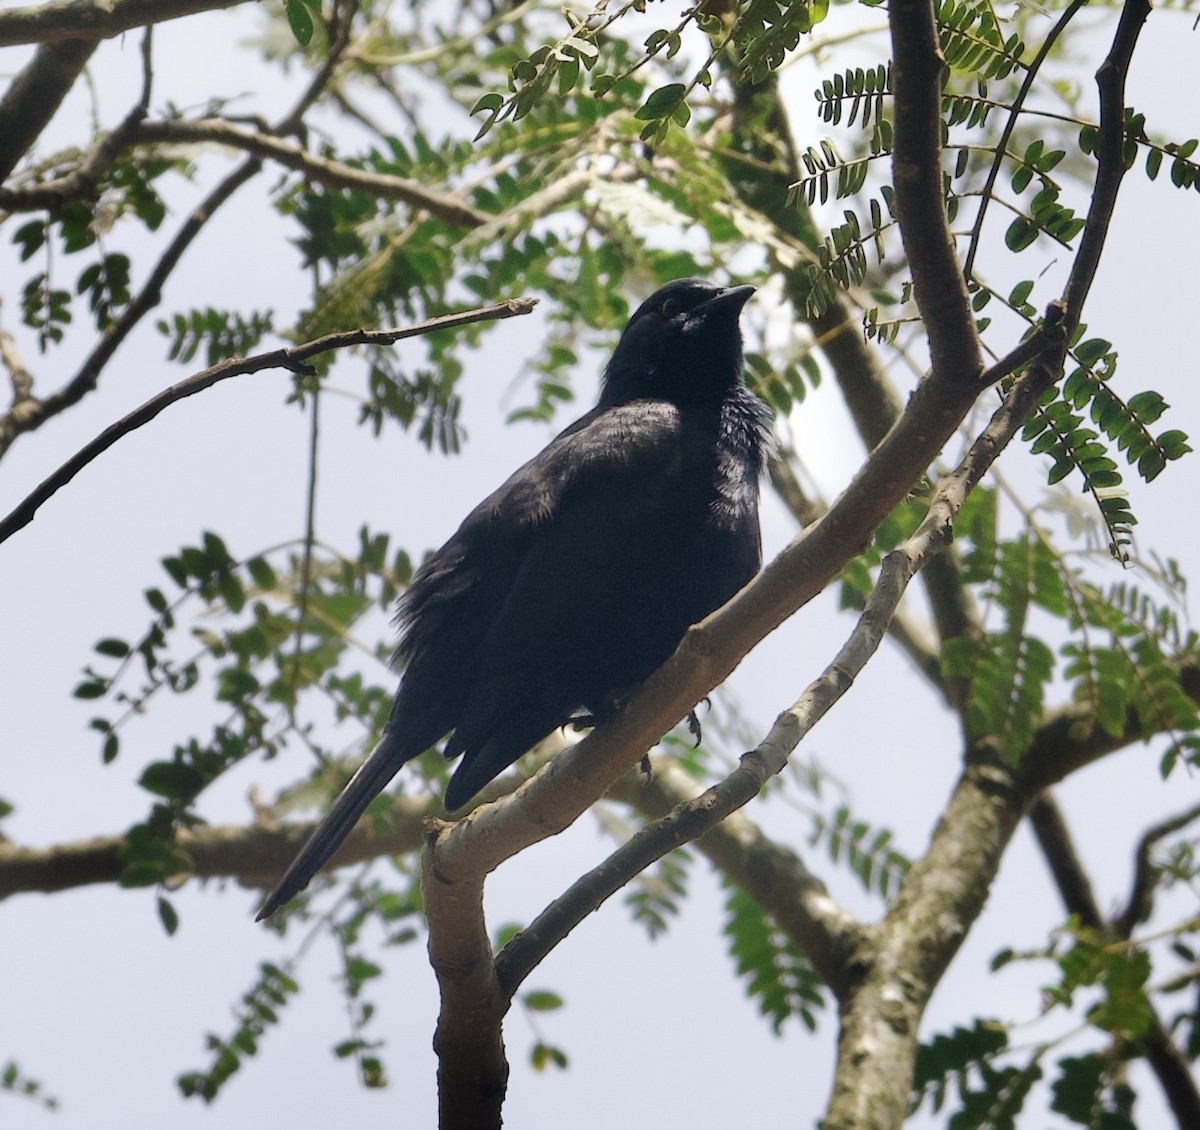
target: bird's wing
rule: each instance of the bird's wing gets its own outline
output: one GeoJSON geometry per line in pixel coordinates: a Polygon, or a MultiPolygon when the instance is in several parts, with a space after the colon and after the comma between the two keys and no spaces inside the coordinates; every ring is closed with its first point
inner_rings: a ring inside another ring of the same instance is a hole
{"type": "Polygon", "coordinates": [[[398,603],[397,620],[402,632],[397,654],[398,665],[418,665],[430,653],[451,654],[460,666],[484,643],[500,610],[506,605],[531,552],[563,537],[556,527],[591,511],[602,521],[609,505],[620,515],[624,505],[663,508],[646,489],[669,478],[682,462],[682,428],[679,410],[668,403],[650,401],[593,410],[575,422],[468,514],[455,534],[423,565],[398,603]]]}
{"type": "Polygon", "coordinates": [[[664,575],[677,559],[679,541],[704,519],[709,480],[701,461],[709,446],[670,404],[644,401],[592,414],[514,476],[498,494],[494,513],[506,537],[521,542],[502,602],[495,608],[475,655],[475,668],[446,754],[467,754],[447,794],[447,807],[456,807],[581,706],[599,708],[598,698],[619,686],[636,684],[662,661],[686,626],[668,601],[658,600],[664,575]]]}

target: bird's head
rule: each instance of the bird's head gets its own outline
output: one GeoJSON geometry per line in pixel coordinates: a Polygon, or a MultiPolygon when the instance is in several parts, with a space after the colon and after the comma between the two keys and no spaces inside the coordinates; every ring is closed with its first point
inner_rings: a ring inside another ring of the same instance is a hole
{"type": "Polygon", "coordinates": [[[739,318],[743,306],[756,289],[750,286],[723,287],[702,279],[688,278],[669,282],[644,301],[628,322],[605,373],[601,404],[618,404],[644,398],[665,399],[679,404],[719,400],[742,380],[743,357],[739,318]]]}

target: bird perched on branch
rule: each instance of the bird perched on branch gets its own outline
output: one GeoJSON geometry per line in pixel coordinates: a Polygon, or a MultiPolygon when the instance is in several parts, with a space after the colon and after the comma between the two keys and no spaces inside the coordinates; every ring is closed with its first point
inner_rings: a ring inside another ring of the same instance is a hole
{"type": "Polygon", "coordinates": [[[264,919],[302,890],[401,766],[449,734],[444,755],[463,758],[445,791],[446,808],[456,810],[537,742],[584,710],[600,723],[675,650],[689,626],[719,607],[751,579],[761,564],[757,491],[770,419],[766,407],[745,386],[739,316],[754,287],[722,287],[695,278],[667,283],[641,305],[629,321],[604,374],[599,402],[473,510],[452,537],[418,569],[397,606],[400,640],[394,660],[404,673],[383,735],[307,843],[257,916],[264,919]]]}

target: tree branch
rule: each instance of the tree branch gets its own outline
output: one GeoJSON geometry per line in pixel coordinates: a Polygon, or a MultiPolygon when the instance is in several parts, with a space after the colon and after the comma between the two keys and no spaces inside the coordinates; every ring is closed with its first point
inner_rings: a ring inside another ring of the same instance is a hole
{"type": "MultiPolygon", "coordinates": [[[[455,227],[473,229],[494,219],[453,193],[437,192],[416,181],[392,175],[370,173],[342,162],[310,153],[299,145],[264,132],[247,129],[220,119],[208,119],[199,121],[175,121],[143,122],[135,136],[137,144],[185,144],[208,143],[232,147],[275,162],[304,175],[307,180],[333,189],[365,192],[377,198],[401,202],[436,217],[455,227]]],[[[10,207],[0,194],[0,206],[10,207]]]]}
{"type": "MultiPolygon", "coordinates": [[[[120,315],[106,326],[100,339],[75,375],[67,384],[44,399],[32,398],[21,405],[21,410],[0,418],[0,458],[19,435],[36,429],[49,419],[72,406],[95,388],[101,372],[124,340],[145,315],[161,301],[162,288],[187,249],[219,207],[261,169],[261,159],[253,155],[221,182],[189,216],[160,258],[142,288],[120,315]]],[[[303,116],[333,76],[347,44],[355,3],[336,6],[332,21],[328,54],[295,104],[277,126],[278,132],[287,133],[299,128],[303,116]]],[[[148,102],[150,77],[149,41],[149,32],[143,42],[144,81],[142,103],[148,102]]]]}
{"type": "Polygon", "coordinates": [[[358,345],[391,345],[403,339],[480,322],[503,319],[532,312],[536,299],[520,298],[486,307],[435,317],[407,327],[377,331],[357,330],[330,334],[301,345],[274,350],[247,358],[234,358],[210,367],[164,390],[106,429],[45,480],[0,523],[0,544],[31,522],[40,506],[64,486],[81,470],[124,436],[148,423],[172,403],[203,391],[228,378],[272,368],[284,368],[299,372],[310,371],[306,363],[310,358],[332,350],[358,345]]]}
{"type": "MultiPolygon", "coordinates": [[[[436,869],[437,894],[454,908],[447,915],[477,941],[439,967],[444,1020],[456,1032],[468,1027],[461,982],[478,977],[485,943],[482,902],[484,877],[516,852],[565,828],[623,773],[689,707],[725,677],[755,639],[745,623],[755,614],[782,619],[783,605],[820,589],[805,569],[769,605],[764,596],[790,548],[727,604],[690,631],[673,657],[651,677],[612,723],[594,731],[573,750],[563,753],[507,799],[474,810],[458,823],[436,827],[426,847],[425,868],[436,869]]],[[[667,851],[704,833],[756,795],[768,778],[781,769],[798,741],[846,690],[877,647],[904,588],[926,560],[949,541],[952,520],[966,496],[1020,426],[1040,386],[1027,377],[1017,383],[957,470],[939,484],[926,519],[916,533],[884,561],[878,583],[856,628],[835,659],[729,777],[641,831],[551,913],[506,972],[506,984],[514,985],[591,907],[667,851]]],[[[490,979],[485,1017],[475,1017],[472,1038],[488,1048],[499,1044],[503,1012],[494,1005],[490,979]],[[482,1019],[496,1024],[494,1037],[477,1030],[482,1019]]],[[[812,544],[814,533],[848,520],[838,510],[856,497],[854,484],[798,544],[812,544]]],[[[855,482],[892,457],[889,447],[922,400],[919,390],[904,417],[855,482]]],[[[816,959],[825,962],[835,988],[849,995],[849,974],[815,950],[816,959]]],[[[818,564],[823,574],[832,560],[818,564]]]]}
{"type": "Polygon", "coordinates": [[[429,929],[429,958],[440,988],[441,1006],[433,1044],[438,1058],[439,1130],[499,1130],[508,1074],[501,1024],[511,1002],[500,986],[482,909],[484,873],[450,879],[440,873],[436,842],[450,825],[432,818],[427,824],[425,849],[422,859],[421,888],[429,929]]]}
{"type": "Polygon", "coordinates": [[[113,37],[136,28],[208,11],[225,9],[239,5],[245,0],[94,0],[57,0],[55,2],[10,9],[0,13],[0,47],[27,44],[51,44],[67,41],[93,42],[113,37]]]}
{"type": "Polygon", "coordinates": [[[941,92],[945,63],[938,40],[936,22],[930,0],[891,0],[889,18],[893,50],[893,172],[896,215],[911,274],[914,298],[925,326],[933,370],[947,379],[975,385],[984,369],[974,317],[945,212],[941,136],[941,92]]]}
{"type": "Polygon", "coordinates": [[[1069,334],[1075,329],[1097,271],[1125,171],[1124,152],[1124,97],[1126,77],[1141,30],[1150,11],[1150,0],[1125,0],[1110,51],[1096,74],[1100,106],[1096,182],[1079,246],[1063,297],[1067,312],[1069,334]]]}
{"type": "Polygon", "coordinates": [[[1102,929],[1104,925],[1103,917],[1090,882],[1076,851],[1060,809],[1051,792],[1047,790],[1039,794],[1030,805],[1028,817],[1037,842],[1068,913],[1076,915],[1083,924],[1094,929],[1102,929]]]}
{"type": "Polygon", "coordinates": [[[8,372],[12,390],[12,407],[9,411],[18,410],[23,403],[31,399],[34,382],[32,375],[24,365],[17,349],[15,341],[9,332],[0,325],[0,364],[8,372]]]}
{"type": "MultiPolygon", "coordinates": [[[[1149,854],[1157,841],[1200,818],[1200,806],[1196,806],[1177,816],[1151,828],[1143,835],[1137,855],[1137,875],[1127,909],[1112,924],[1106,923],[1100,911],[1062,815],[1048,792],[1040,795],[1030,808],[1029,817],[1067,912],[1077,917],[1083,925],[1098,931],[1112,931],[1118,938],[1129,939],[1144,910],[1148,917],[1149,909],[1142,892],[1152,892],[1155,880],[1140,873],[1149,868],[1149,854]]],[[[1147,1032],[1137,1041],[1137,1047],[1153,1072],[1174,1115],[1179,1130],[1192,1130],[1200,1125],[1200,1093],[1189,1062],[1176,1044],[1151,1002],[1147,1001],[1151,1017],[1147,1032]]]]}
{"type": "MultiPolygon", "coordinates": [[[[735,83],[734,147],[737,152],[751,155],[755,162],[749,171],[736,161],[726,160],[727,175],[747,203],[764,211],[770,221],[809,247],[814,241],[814,225],[807,207],[791,195],[803,175],[786,109],[774,78],[755,85],[734,69],[730,79],[735,83]]],[[[837,293],[822,312],[809,320],[815,343],[830,365],[843,399],[868,452],[875,449],[902,413],[902,402],[878,362],[843,294],[837,293]]],[[[921,575],[941,641],[979,631],[977,613],[960,579],[957,558],[953,547],[931,560],[921,575]]],[[[945,679],[941,673],[939,656],[920,643],[917,635],[896,616],[889,631],[951,708],[960,709],[966,692],[965,682],[945,679]]],[[[777,264],[795,310],[804,310],[811,283],[807,270],[777,264]]],[[[795,489],[772,464],[772,481],[790,509],[796,510],[789,500],[795,489]]],[[[804,525],[816,519],[816,513],[799,519],[804,525]]]]}
{"type": "MultiPolygon", "coordinates": [[[[1125,909],[1114,919],[1113,926],[1119,937],[1129,939],[1139,924],[1149,920],[1160,875],[1153,862],[1152,853],[1160,841],[1200,819],[1200,803],[1172,817],[1150,827],[1143,833],[1135,855],[1135,869],[1130,892],[1125,909]]],[[[1200,1117],[1195,1123],[1200,1127],[1200,1117]]]]}
{"type": "Polygon", "coordinates": [[[95,388],[101,372],[121,344],[141,319],[161,301],[161,288],[188,247],[217,209],[230,198],[237,189],[259,171],[260,164],[256,158],[251,158],[231,174],[192,212],[161,257],[142,288],[121,314],[106,326],[99,341],[71,380],[64,386],[43,399],[31,398],[20,409],[0,419],[0,458],[4,455],[19,436],[37,429],[48,420],[76,404],[95,388]]]}
{"type": "Polygon", "coordinates": [[[913,866],[882,923],[872,932],[876,947],[861,984],[842,1011],[843,1023],[833,1095],[822,1127],[826,1130],[890,1130],[903,1124],[908,1108],[921,1017],[932,993],[982,909],[1008,843],[1023,814],[1026,800],[1013,785],[1010,772],[1001,765],[970,764],[964,771],[936,828],[928,851],[913,866]]]}
{"type": "Polygon", "coordinates": [[[979,206],[972,226],[963,268],[964,277],[970,278],[973,273],[974,261],[979,247],[984,219],[993,196],[995,184],[1007,155],[1007,146],[1018,121],[1026,99],[1041,68],[1056,41],[1087,0],[1073,0],[1046,35],[1035,56],[1030,62],[1020,88],[1013,100],[1003,128],[995,146],[995,153],[981,192],[979,206]]]}
{"type": "MultiPolygon", "coordinates": [[[[312,824],[297,824],[275,827],[260,824],[248,827],[239,825],[205,827],[195,830],[179,829],[174,843],[189,856],[190,866],[185,876],[197,879],[233,878],[245,887],[268,888],[277,880],[312,830],[312,824]]],[[[91,885],[119,883],[124,870],[125,836],[106,836],[44,848],[31,848],[0,842],[0,900],[22,893],[50,894],[91,885]]],[[[394,797],[390,829],[385,833],[376,832],[371,821],[361,822],[342,844],[329,866],[335,868],[358,864],[384,856],[413,851],[421,847],[423,820],[441,804],[432,794],[418,797],[394,797]]]]}
{"type": "Polygon", "coordinates": [[[855,918],[830,896],[823,882],[809,871],[796,853],[770,840],[750,820],[737,810],[713,807],[711,789],[701,794],[692,778],[670,759],[656,759],[650,779],[640,779],[640,770],[625,774],[607,795],[620,797],[635,807],[658,817],[597,866],[579,879],[505,946],[495,959],[501,989],[510,999],[522,982],[558,943],[591,912],[667,852],[692,841],[729,879],[748,892],[797,943],[838,998],[847,992],[863,931],[855,918]]]}
{"type": "Polygon", "coordinates": [[[45,128],[72,87],[95,50],[96,44],[88,40],[69,39],[62,42],[41,44],[30,61],[10,84],[0,104],[0,182],[5,181],[45,128]]]}

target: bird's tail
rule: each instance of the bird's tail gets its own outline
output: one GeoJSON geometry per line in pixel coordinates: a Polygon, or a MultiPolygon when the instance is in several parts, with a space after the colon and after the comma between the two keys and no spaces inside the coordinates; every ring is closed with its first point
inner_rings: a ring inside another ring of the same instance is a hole
{"type": "Polygon", "coordinates": [[[386,786],[402,765],[416,755],[407,752],[396,733],[385,731],[376,747],[355,773],[310,837],[256,916],[256,922],[267,918],[307,886],[314,875],[333,855],[371,802],[386,786]]]}

